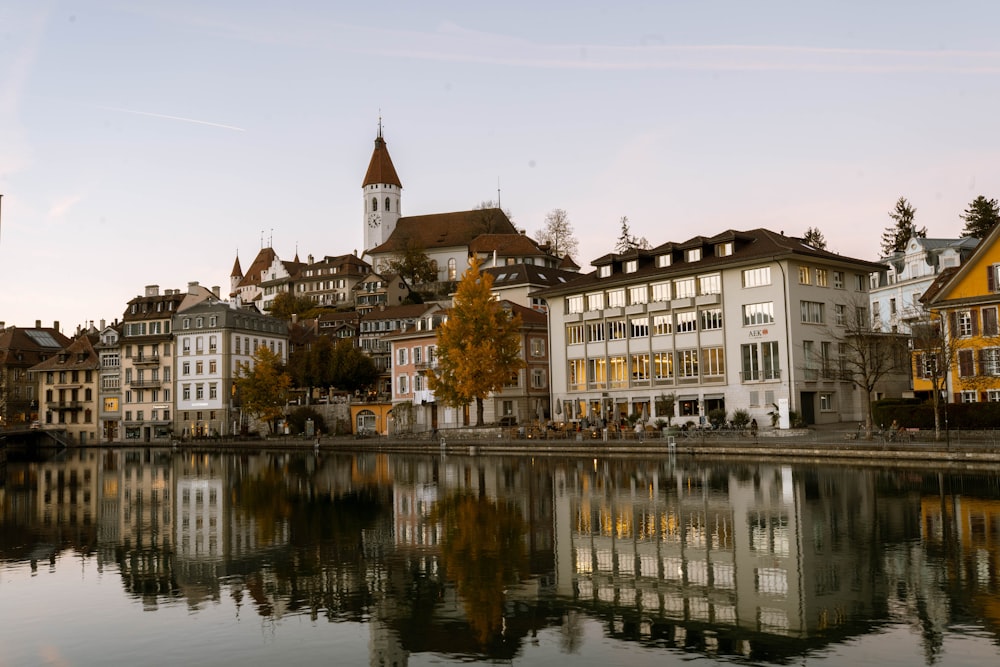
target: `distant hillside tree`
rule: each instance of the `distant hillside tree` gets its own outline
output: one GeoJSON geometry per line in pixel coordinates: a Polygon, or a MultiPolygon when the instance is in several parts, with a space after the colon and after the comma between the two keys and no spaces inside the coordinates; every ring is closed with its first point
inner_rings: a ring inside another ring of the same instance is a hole
{"type": "Polygon", "coordinates": [[[907,242],[911,238],[926,238],[927,231],[926,227],[918,228],[914,221],[916,210],[904,197],[900,197],[895,206],[888,214],[895,224],[885,229],[882,237],[881,248],[884,257],[904,250],[907,242]]]}
{"type": "Polygon", "coordinates": [[[424,284],[437,282],[438,278],[438,271],[436,266],[427,254],[424,248],[411,239],[406,239],[401,249],[395,253],[386,261],[385,271],[398,274],[406,286],[411,292],[416,287],[424,284]]]}
{"type": "Polygon", "coordinates": [[[303,296],[296,296],[289,292],[281,292],[274,299],[267,313],[273,317],[288,320],[294,315],[301,317],[308,315],[316,308],[316,304],[310,298],[303,296]]]}
{"type": "Polygon", "coordinates": [[[520,336],[521,318],[505,310],[492,296],[493,276],[479,272],[479,260],[473,259],[458,285],[452,309],[438,330],[437,370],[428,372],[428,385],[439,401],[458,408],[475,400],[478,425],[483,425],[484,400],[490,393],[500,390],[524,364],[520,352],[520,336]]]}
{"type": "Polygon", "coordinates": [[[549,212],[546,216],[544,226],[536,232],[536,240],[541,244],[547,244],[551,253],[558,258],[568,255],[572,257],[576,255],[578,247],[578,242],[574,235],[574,230],[565,210],[557,208],[549,212]]]}
{"type": "Polygon", "coordinates": [[[331,376],[332,384],[338,389],[350,392],[365,391],[375,386],[379,373],[374,361],[367,355],[354,345],[353,339],[343,338],[338,341],[334,347],[331,359],[331,376]]]}
{"type": "Polygon", "coordinates": [[[818,249],[825,250],[827,243],[824,236],[818,227],[809,227],[804,234],[803,239],[806,243],[818,249]]]}
{"type": "Polygon", "coordinates": [[[965,226],[962,232],[962,236],[970,236],[980,239],[984,239],[1000,221],[1000,208],[996,199],[987,199],[984,195],[980,195],[970,203],[968,207],[960,217],[965,221],[965,226]]]}

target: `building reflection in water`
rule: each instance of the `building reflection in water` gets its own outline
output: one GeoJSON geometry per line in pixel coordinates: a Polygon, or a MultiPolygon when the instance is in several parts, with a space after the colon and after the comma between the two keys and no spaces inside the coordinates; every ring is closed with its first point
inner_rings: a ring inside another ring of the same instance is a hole
{"type": "Polygon", "coordinates": [[[118,569],[127,591],[149,609],[180,602],[197,611],[209,601],[231,598],[238,614],[250,613],[277,621],[291,614],[368,624],[371,664],[404,664],[415,651],[510,659],[541,630],[560,624],[565,652],[580,649],[579,618],[599,618],[609,637],[698,653],[767,660],[793,657],[904,621],[918,628],[928,660],[940,653],[946,629],[959,616],[973,615],[992,634],[1000,628],[997,564],[1000,553],[1000,483],[996,474],[924,472],[692,460],[550,459],[282,453],[227,455],[144,449],[70,450],[49,461],[7,464],[0,500],[2,513],[2,559],[58,567],[59,554],[67,548],[95,559],[100,570],[118,569]]]}

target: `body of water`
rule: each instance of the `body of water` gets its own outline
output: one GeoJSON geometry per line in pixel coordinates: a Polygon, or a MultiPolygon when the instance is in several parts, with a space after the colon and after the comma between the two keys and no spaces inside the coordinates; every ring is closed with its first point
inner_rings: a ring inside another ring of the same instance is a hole
{"type": "Polygon", "coordinates": [[[990,468],[955,470],[712,460],[696,458],[554,458],[283,452],[217,453],[150,449],[85,449],[23,457],[12,451],[0,475],[0,665],[217,665],[329,664],[397,666],[478,662],[523,665],[662,665],[667,664],[980,665],[1000,662],[1000,474],[990,468]]]}

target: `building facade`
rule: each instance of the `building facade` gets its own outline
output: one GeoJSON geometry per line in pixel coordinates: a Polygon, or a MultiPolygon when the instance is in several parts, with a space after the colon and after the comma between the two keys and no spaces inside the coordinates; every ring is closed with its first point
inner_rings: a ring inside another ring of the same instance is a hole
{"type": "Polygon", "coordinates": [[[797,239],[763,229],[727,232],[708,238],[699,236],[682,243],[667,243],[649,250],[636,249],[621,255],[608,255],[593,262],[596,271],[537,295],[548,300],[552,392],[556,419],[566,421],[616,421],[635,415],[700,424],[712,410],[746,410],[762,425],[787,426],[793,412],[806,424],[861,419],[863,405],[858,392],[843,376],[844,334],[851,319],[867,319],[869,274],[879,269],[875,264],[816,249],[797,239]],[[656,407],[671,393],[676,398],[674,414],[661,414],[656,407]]]}
{"type": "Polygon", "coordinates": [[[36,321],[33,328],[7,326],[0,321],[0,426],[13,426],[26,425],[38,418],[39,403],[38,379],[28,371],[31,367],[51,357],[69,344],[70,340],[59,331],[59,323],[55,322],[52,328],[42,326],[40,321],[36,321]]]}
{"type": "Polygon", "coordinates": [[[44,427],[54,427],[65,431],[67,441],[74,444],[85,445],[96,443],[100,438],[100,429],[98,417],[99,405],[100,356],[94,347],[98,339],[96,332],[84,332],[75,338],[69,345],[30,369],[39,379],[39,410],[44,427]]]}

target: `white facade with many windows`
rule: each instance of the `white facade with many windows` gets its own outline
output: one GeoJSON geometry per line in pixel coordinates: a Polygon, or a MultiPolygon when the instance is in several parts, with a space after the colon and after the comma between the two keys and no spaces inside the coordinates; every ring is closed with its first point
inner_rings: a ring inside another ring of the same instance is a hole
{"type": "Polygon", "coordinates": [[[712,409],[724,409],[728,420],[736,409],[746,409],[762,428],[772,423],[769,413],[795,411],[809,424],[860,418],[861,404],[850,383],[843,381],[840,364],[844,326],[859,316],[867,319],[868,275],[875,265],[809,247],[798,239],[759,229],[745,232],[728,231],[710,239],[704,237],[597,259],[594,272],[542,293],[549,303],[549,334],[552,348],[551,381],[556,420],[596,423],[639,415],[651,421],[669,416],[657,411],[659,397],[676,394],[673,423],[702,422],[712,409]]]}

